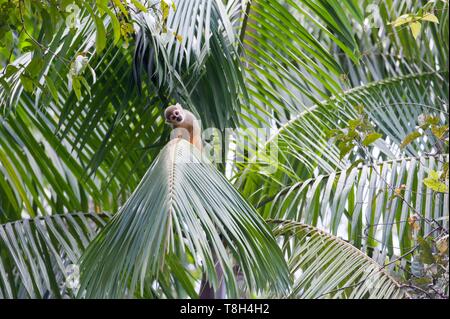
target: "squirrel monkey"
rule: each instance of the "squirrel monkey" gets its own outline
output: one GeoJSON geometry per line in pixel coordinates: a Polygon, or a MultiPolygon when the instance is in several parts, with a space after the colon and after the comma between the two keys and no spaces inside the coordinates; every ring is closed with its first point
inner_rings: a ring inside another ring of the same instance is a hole
{"type": "MultiPolygon", "coordinates": [[[[200,124],[194,114],[182,108],[182,107],[179,103],[167,107],[164,114],[166,123],[170,124],[173,129],[171,137],[174,138],[184,138],[192,144],[199,150],[202,151],[201,129],[200,124]]],[[[206,274],[203,274],[200,286],[199,297],[201,299],[221,298],[223,299],[225,295],[225,286],[223,280],[223,272],[222,267],[218,264],[217,257],[213,257],[216,264],[216,270],[221,282],[218,291],[214,291],[213,287],[206,278],[206,274]]]]}
{"type": "Polygon", "coordinates": [[[199,122],[192,112],[183,109],[181,105],[177,103],[166,108],[165,113],[165,117],[166,123],[170,124],[174,130],[172,134],[172,138],[184,138],[192,144],[199,150],[201,151],[202,149],[201,130],[199,122]]]}

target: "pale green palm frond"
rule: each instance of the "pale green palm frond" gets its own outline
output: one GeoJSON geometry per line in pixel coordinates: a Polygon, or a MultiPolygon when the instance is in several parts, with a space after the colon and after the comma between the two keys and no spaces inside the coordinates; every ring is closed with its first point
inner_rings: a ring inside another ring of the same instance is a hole
{"type": "Polygon", "coordinates": [[[374,159],[387,160],[402,156],[423,156],[423,149],[431,152],[436,151],[435,147],[436,139],[426,134],[401,150],[400,145],[406,136],[416,129],[421,114],[438,116],[443,124],[447,123],[446,115],[448,111],[447,72],[432,72],[417,74],[381,81],[350,90],[300,113],[274,133],[263,148],[268,148],[273,143],[278,146],[278,157],[273,164],[265,158],[266,152],[262,151],[252,157],[240,173],[234,175],[244,194],[260,196],[255,191],[267,189],[270,195],[286,185],[292,185],[318,175],[328,174],[348,168],[351,164],[359,160],[369,163],[374,159]],[[348,125],[348,121],[358,117],[355,106],[362,106],[374,127],[374,131],[384,136],[370,147],[371,157],[356,149],[341,160],[338,147],[328,139],[327,132],[333,129],[345,129],[348,125]],[[274,165],[277,172],[268,176],[261,174],[260,167],[268,164],[274,165]]]}
{"type": "Polygon", "coordinates": [[[309,105],[314,104],[342,90],[339,76],[344,72],[324,43],[329,41],[338,45],[353,59],[357,62],[357,55],[353,52],[358,50],[350,31],[342,27],[349,22],[342,12],[342,8],[336,3],[323,2],[311,4],[311,1],[290,1],[259,1],[252,4],[245,31],[244,43],[248,75],[247,82],[249,93],[252,97],[252,105],[257,108],[266,108],[270,112],[274,111],[281,121],[289,117],[289,113],[305,109],[309,105]],[[339,11],[340,15],[332,15],[327,11],[331,9],[339,11]],[[342,33],[336,36],[331,30],[342,33]],[[340,24],[341,28],[336,26],[340,24]]]}
{"type": "MultiPolygon", "coordinates": [[[[408,26],[394,28],[390,23],[403,14],[408,13],[416,13],[423,6],[425,2],[381,1],[376,7],[369,1],[362,2],[350,1],[337,2],[333,1],[297,1],[260,1],[252,3],[245,30],[245,60],[247,67],[247,83],[252,110],[257,110],[258,116],[264,116],[270,125],[274,120],[277,127],[294,118],[299,112],[338,94],[342,91],[396,78],[406,77],[410,75],[437,71],[446,72],[448,68],[448,3],[437,1],[430,9],[437,17],[440,23],[422,22],[422,34],[418,39],[414,39],[408,26]]],[[[253,120],[259,119],[250,113],[248,116],[253,120]]]]}
{"type": "MultiPolygon", "coordinates": [[[[92,99],[83,100],[83,104],[65,111],[65,107],[74,104],[73,96],[68,98],[67,103],[62,105],[52,103],[44,110],[35,110],[31,97],[24,95],[20,106],[0,123],[0,151],[2,157],[0,169],[3,175],[2,186],[6,196],[1,205],[5,215],[10,215],[10,220],[19,219],[24,206],[31,217],[37,214],[58,213],[66,211],[88,211],[88,203],[91,199],[103,210],[115,211],[120,203],[113,199],[127,194],[140,180],[149,164],[167,140],[168,133],[161,116],[162,105],[159,99],[154,97],[141,98],[136,96],[128,101],[126,97],[127,88],[116,82],[115,93],[123,96],[119,100],[116,95],[108,93],[111,87],[98,81],[92,99]],[[6,208],[6,199],[12,205],[6,208]]],[[[127,69],[126,62],[119,70],[127,69]]]]}
{"type": "MultiPolygon", "coordinates": [[[[410,249],[412,245],[406,226],[408,217],[414,213],[414,209],[430,220],[448,216],[446,202],[448,194],[435,194],[423,185],[423,180],[428,177],[429,170],[443,170],[443,164],[449,157],[445,154],[429,157],[424,151],[437,152],[435,137],[427,133],[403,149],[399,148],[402,140],[418,126],[418,117],[422,114],[439,116],[441,124],[447,124],[448,100],[446,72],[431,72],[386,80],[354,89],[300,114],[280,129],[272,138],[277,146],[278,157],[274,160],[260,152],[244,166],[236,181],[243,193],[257,208],[264,218],[287,218],[319,226],[335,234],[345,234],[346,238],[358,247],[368,250],[381,247],[380,261],[384,263],[384,258],[410,249]],[[358,148],[340,161],[338,148],[326,139],[326,131],[348,127],[348,120],[358,117],[354,108],[361,104],[374,125],[374,130],[384,136],[370,147],[367,154],[358,148]],[[393,193],[403,185],[407,185],[404,191],[407,202],[411,202],[412,208],[393,193]],[[266,174],[263,169],[268,163],[276,169],[273,174],[266,174]]],[[[429,231],[430,223],[424,231],[429,231]]],[[[269,142],[265,147],[270,148],[269,142]]]]}
{"type": "Polygon", "coordinates": [[[449,46],[448,37],[449,27],[448,23],[449,11],[448,1],[403,1],[399,0],[393,1],[381,0],[375,5],[370,1],[358,1],[358,5],[365,11],[363,24],[355,21],[353,28],[356,40],[359,44],[362,54],[361,63],[357,65],[341,52],[336,52],[336,58],[346,71],[347,79],[354,88],[367,83],[395,77],[403,76],[413,73],[421,73],[436,70],[448,70],[448,54],[449,46]],[[427,3],[432,5],[424,12],[434,13],[439,23],[435,23],[427,21],[421,21],[421,35],[415,40],[408,23],[396,28],[392,24],[396,19],[405,14],[416,14],[427,3]]]}
{"type": "Polygon", "coordinates": [[[176,0],[175,9],[170,11],[167,17],[167,32],[162,32],[156,23],[153,12],[141,13],[135,17],[138,27],[133,69],[135,82],[140,89],[141,83],[146,83],[150,90],[158,90],[163,94],[167,96],[168,100],[173,99],[182,104],[198,115],[206,127],[214,126],[222,129],[231,125],[235,126],[239,119],[236,114],[240,111],[241,103],[246,103],[247,94],[237,50],[238,44],[235,32],[229,16],[233,11],[228,12],[225,5],[219,0],[176,0]],[[144,73],[148,74],[144,81],[144,73]]]}
{"type": "Polygon", "coordinates": [[[293,288],[288,298],[317,299],[325,298],[356,299],[397,299],[407,297],[400,284],[372,259],[350,244],[337,237],[331,235],[312,226],[291,221],[275,221],[271,222],[277,225],[274,231],[276,236],[282,238],[282,249],[286,253],[291,273],[294,277],[294,283],[293,288]]]}
{"type": "Polygon", "coordinates": [[[247,286],[250,290],[260,291],[270,287],[276,291],[286,290],[289,284],[285,262],[273,237],[266,225],[254,210],[216,169],[213,165],[201,158],[201,154],[184,140],[174,139],[161,152],[127,202],[87,249],[81,260],[81,283],[80,294],[88,298],[97,297],[107,298],[122,297],[127,290],[132,295],[138,285],[139,290],[138,295],[142,295],[147,282],[155,282],[162,274],[173,272],[176,277],[187,273],[187,266],[202,267],[213,287],[217,288],[221,279],[216,275],[215,262],[222,266],[228,297],[237,297],[236,275],[233,268],[235,262],[244,275],[247,286]],[[168,260],[175,261],[182,266],[176,270],[168,260]],[[188,254],[194,259],[189,262],[185,259],[188,254]]]}
{"type": "Polygon", "coordinates": [[[0,299],[7,298],[59,298],[75,296],[79,279],[78,272],[78,260],[85,248],[103,226],[109,218],[109,214],[83,213],[73,213],[71,214],[61,214],[31,219],[25,219],[0,225],[0,299]]]}
{"type": "Polygon", "coordinates": [[[81,26],[72,34],[63,26],[53,35],[49,45],[51,52],[41,57],[41,51],[24,54],[11,64],[17,67],[23,65],[16,73],[3,75],[8,85],[0,87],[0,100],[4,111],[11,109],[0,121],[0,143],[2,182],[1,221],[20,219],[24,208],[29,216],[76,211],[88,211],[91,202],[101,210],[116,211],[121,202],[116,199],[125,197],[137,184],[151,162],[168,139],[168,132],[161,115],[164,105],[160,98],[150,91],[138,96],[132,85],[132,54],[122,47],[110,46],[101,54],[94,54],[96,27],[86,11],[81,13],[81,26]],[[68,87],[69,60],[74,58],[81,52],[87,53],[89,66],[96,72],[96,78],[87,70],[82,74],[90,86],[90,93],[84,87],[79,98],[68,87]],[[42,59],[44,67],[39,71],[38,80],[42,85],[38,86],[31,92],[24,90],[20,75],[36,59],[42,59]],[[66,63],[60,57],[67,57],[66,63]]]}
{"type": "Polygon", "coordinates": [[[449,197],[448,193],[434,193],[432,189],[425,187],[424,180],[431,170],[439,171],[443,170],[443,163],[448,162],[448,154],[429,157],[421,157],[390,160],[372,165],[363,165],[327,175],[320,175],[284,188],[273,196],[263,199],[259,205],[263,216],[267,218],[294,220],[328,230],[332,235],[339,235],[347,239],[351,244],[367,253],[376,249],[380,250],[379,262],[384,263],[387,255],[404,254],[415,245],[410,235],[410,229],[407,218],[416,213],[423,217],[421,221],[422,228],[419,233],[423,235],[428,234],[434,226],[428,221],[448,219],[442,224],[448,228],[449,197]]]}

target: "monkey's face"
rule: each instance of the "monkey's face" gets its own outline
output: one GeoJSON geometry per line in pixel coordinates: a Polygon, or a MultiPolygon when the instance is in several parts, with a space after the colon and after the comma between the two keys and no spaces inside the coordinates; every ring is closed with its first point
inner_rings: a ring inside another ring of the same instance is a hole
{"type": "Polygon", "coordinates": [[[174,105],[170,106],[165,110],[165,118],[167,123],[175,125],[180,124],[183,122],[184,118],[184,112],[182,108],[179,104],[174,105]]]}

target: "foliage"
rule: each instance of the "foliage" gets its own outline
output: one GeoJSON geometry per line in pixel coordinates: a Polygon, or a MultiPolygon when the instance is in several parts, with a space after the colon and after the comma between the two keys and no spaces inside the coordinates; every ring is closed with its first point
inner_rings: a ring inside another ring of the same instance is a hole
{"type": "Polygon", "coordinates": [[[23,220],[7,223],[0,226],[0,298],[73,298],[76,294],[76,287],[78,283],[77,268],[78,260],[88,244],[96,235],[98,229],[104,226],[109,216],[105,214],[71,213],[23,220]]]}
{"type": "Polygon", "coordinates": [[[300,273],[294,284],[289,297],[313,299],[322,298],[346,298],[353,299],[368,298],[372,299],[387,298],[401,298],[404,294],[400,284],[393,279],[383,268],[355,247],[314,227],[294,222],[282,221],[275,230],[275,234],[283,238],[283,250],[288,254],[288,260],[292,273],[300,273]]]}
{"type": "Polygon", "coordinates": [[[448,298],[448,199],[448,33],[449,1],[355,0],[336,1],[314,0],[192,0],[160,1],[0,0],[0,297],[46,298],[99,296],[158,297],[197,297],[196,287],[204,271],[217,289],[217,274],[211,262],[218,256],[226,270],[228,296],[250,296],[307,297],[448,298]],[[166,186],[171,169],[158,162],[167,155],[169,134],[162,115],[163,107],[178,101],[202,119],[203,128],[216,127],[223,138],[217,142],[224,149],[218,166],[228,180],[209,165],[187,171],[184,188],[169,206],[159,182],[166,186]],[[106,237],[113,239],[121,262],[96,278],[94,251],[107,260],[110,252],[101,249],[106,237]],[[284,262],[271,263],[267,249],[277,253],[271,233],[275,233],[291,272],[291,295],[283,293],[287,283],[284,262]],[[271,130],[267,140],[260,141],[257,134],[249,134],[242,144],[240,134],[260,128],[271,130]],[[84,250],[108,217],[107,210],[115,216],[84,255],[84,250]],[[157,260],[129,258],[142,250],[162,258],[157,260]],[[174,229],[141,222],[145,219],[171,221],[174,229]],[[142,212],[132,229],[121,229],[138,211],[142,212]],[[81,271],[81,291],[77,291],[79,256],[84,256],[81,271]],[[365,275],[375,286],[358,285],[365,275]],[[121,278],[119,286],[110,281],[110,273],[121,278]],[[208,242],[205,238],[220,235],[223,241],[208,242]],[[130,209],[133,202],[143,203],[138,210],[130,209]],[[122,243],[136,249],[128,251],[120,249],[122,243]],[[161,207],[151,214],[144,207],[161,207]],[[154,245],[144,238],[159,238],[154,245]],[[374,272],[360,273],[364,266],[374,272]],[[206,170],[215,177],[206,180],[206,170]],[[236,136],[224,129],[235,128],[236,136]],[[145,289],[134,292],[134,284],[145,289]],[[189,206],[185,198],[195,198],[189,206]]]}
{"type": "Polygon", "coordinates": [[[360,145],[367,147],[383,136],[383,135],[375,132],[369,120],[368,115],[364,111],[362,106],[356,106],[358,118],[353,119],[349,120],[347,128],[341,129],[335,129],[328,132],[326,136],[333,140],[338,142],[337,146],[339,150],[339,159],[342,160],[355,146],[357,147],[360,145]]]}
{"type": "Polygon", "coordinates": [[[126,290],[132,294],[138,285],[139,290],[138,295],[143,296],[146,286],[155,286],[151,283],[172,274],[190,297],[196,297],[188,269],[189,264],[195,267],[203,266],[204,270],[213,287],[217,290],[222,279],[226,285],[228,297],[237,297],[238,290],[233,267],[238,267],[244,276],[247,286],[252,291],[261,291],[269,285],[273,291],[280,293],[287,290],[289,283],[287,267],[280,250],[268,229],[257,214],[215,168],[211,163],[207,162],[193,146],[184,140],[174,139],[163,149],[126,203],[89,247],[81,260],[81,294],[85,291],[88,298],[120,298],[126,290]],[[219,265],[223,271],[223,278],[218,277],[215,270],[219,265]]]}
{"type": "Polygon", "coordinates": [[[449,257],[448,259],[448,233],[442,230],[432,231],[423,237],[418,234],[420,228],[417,215],[413,215],[408,221],[412,227],[412,234],[416,244],[410,252],[413,256],[411,264],[411,276],[405,280],[404,286],[414,298],[431,298],[446,299],[449,293],[448,278],[449,257]]]}
{"type": "Polygon", "coordinates": [[[428,21],[435,23],[439,23],[439,19],[431,12],[427,11],[433,6],[433,2],[428,2],[421,8],[415,13],[404,14],[399,17],[392,22],[393,27],[399,27],[407,23],[411,31],[414,38],[417,39],[417,38],[421,32],[423,22],[428,21]]]}

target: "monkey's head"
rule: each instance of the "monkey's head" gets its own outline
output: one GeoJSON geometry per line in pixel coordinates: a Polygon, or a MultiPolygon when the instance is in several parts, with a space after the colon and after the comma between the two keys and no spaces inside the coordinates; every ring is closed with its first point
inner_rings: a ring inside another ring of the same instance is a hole
{"type": "Polygon", "coordinates": [[[173,125],[177,125],[182,123],[183,122],[185,118],[185,114],[183,109],[180,104],[177,103],[177,104],[167,107],[165,111],[165,116],[166,122],[173,125]]]}

